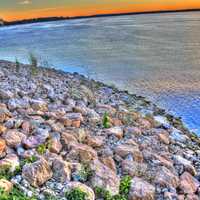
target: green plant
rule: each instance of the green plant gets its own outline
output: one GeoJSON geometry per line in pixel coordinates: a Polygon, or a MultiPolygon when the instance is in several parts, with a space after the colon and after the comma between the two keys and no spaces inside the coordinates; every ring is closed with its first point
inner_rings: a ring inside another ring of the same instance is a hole
{"type": "Polygon", "coordinates": [[[0,200],[38,200],[34,197],[30,198],[31,197],[28,197],[16,186],[15,185],[10,193],[5,192],[1,187],[0,190],[0,200]]]}
{"type": "Polygon", "coordinates": [[[20,68],[20,64],[17,58],[16,57],[15,64],[16,68],[16,72],[19,72],[20,68]]]}
{"type": "Polygon", "coordinates": [[[105,112],[103,116],[103,120],[102,124],[103,122],[103,127],[106,128],[110,128],[111,127],[110,118],[107,112],[105,112]]]}
{"type": "Polygon", "coordinates": [[[114,196],[113,195],[112,200],[126,200],[128,199],[124,196],[119,194],[114,196]]]}
{"type": "Polygon", "coordinates": [[[35,157],[34,155],[32,156],[27,158],[21,161],[21,164],[20,162],[21,167],[25,165],[26,164],[35,163],[33,162],[37,161],[36,155],[35,157]]]}
{"type": "Polygon", "coordinates": [[[47,149],[47,145],[46,144],[42,144],[38,146],[36,150],[38,153],[38,154],[43,155],[46,151],[47,149]]]}
{"type": "Polygon", "coordinates": [[[125,176],[121,179],[120,184],[119,193],[125,197],[127,197],[128,196],[131,185],[131,177],[129,176],[125,176]]]}
{"type": "Polygon", "coordinates": [[[75,181],[85,182],[88,181],[92,174],[92,171],[88,164],[83,164],[82,163],[81,168],[78,172],[73,174],[73,177],[75,181]]]}
{"type": "Polygon", "coordinates": [[[82,191],[78,188],[74,188],[76,189],[73,189],[65,194],[66,198],[69,200],[86,200],[87,195],[88,194],[82,191]]]}
{"type": "Polygon", "coordinates": [[[8,180],[12,178],[12,177],[16,175],[21,171],[21,167],[19,166],[16,167],[15,171],[11,172],[13,171],[10,171],[11,166],[9,165],[8,165],[4,166],[4,167],[0,169],[0,179],[3,179],[1,178],[8,180]]]}
{"type": "Polygon", "coordinates": [[[38,71],[37,72],[38,65],[38,61],[36,56],[32,53],[30,53],[29,56],[29,60],[31,67],[31,74],[33,75],[37,75],[38,71]]]}
{"type": "Polygon", "coordinates": [[[45,194],[45,200],[59,200],[56,198],[57,197],[51,194],[45,194]]]}
{"type": "Polygon", "coordinates": [[[112,196],[109,191],[108,191],[103,188],[99,187],[95,187],[95,193],[97,197],[97,198],[101,198],[105,200],[112,200],[112,196]]]}
{"type": "Polygon", "coordinates": [[[99,198],[100,198],[104,200],[128,200],[128,196],[131,184],[131,178],[130,176],[126,176],[122,178],[120,182],[119,194],[112,196],[109,191],[105,190],[104,188],[96,187],[95,189],[95,193],[98,199],[99,198]]]}

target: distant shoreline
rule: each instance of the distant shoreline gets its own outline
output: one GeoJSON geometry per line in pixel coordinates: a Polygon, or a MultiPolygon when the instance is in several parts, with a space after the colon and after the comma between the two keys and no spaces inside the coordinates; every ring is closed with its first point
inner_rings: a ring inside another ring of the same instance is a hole
{"type": "Polygon", "coordinates": [[[138,12],[121,13],[111,14],[102,14],[94,15],[84,16],[66,17],[50,17],[40,18],[28,19],[13,21],[7,22],[9,21],[3,21],[3,23],[2,27],[7,26],[16,25],[20,25],[34,23],[39,23],[46,22],[57,21],[70,20],[81,19],[94,18],[107,17],[118,16],[135,15],[152,14],[172,13],[189,12],[199,12],[200,10],[200,9],[187,9],[183,10],[170,10],[156,11],[138,12]]]}

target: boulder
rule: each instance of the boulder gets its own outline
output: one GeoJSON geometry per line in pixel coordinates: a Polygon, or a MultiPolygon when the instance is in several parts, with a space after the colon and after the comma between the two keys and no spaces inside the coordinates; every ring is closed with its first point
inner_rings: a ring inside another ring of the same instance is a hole
{"type": "Polygon", "coordinates": [[[63,142],[64,146],[67,146],[71,143],[78,143],[77,139],[76,138],[73,134],[72,132],[68,131],[69,132],[64,132],[61,134],[61,138],[63,142]]]}
{"type": "Polygon", "coordinates": [[[49,151],[53,153],[57,153],[57,154],[61,151],[62,147],[62,145],[59,139],[57,138],[53,138],[48,142],[50,143],[49,150],[49,151]]]}
{"type": "Polygon", "coordinates": [[[132,156],[134,160],[134,161],[139,162],[143,162],[143,156],[141,152],[138,147],[133,145],[121,144],[122,145],[118,145],[114,150],[115,154],[116,154],[121,157],[124,158],[128,156],[128,155],[132,155],[132,156]]]}
{"type": "Polygon", "coordinates": [[[170,135],[171,140],[174,142],[186,143],[189,138],[187,138],[189,137],[185,135],[180,131],[176,129],[173,129],[170,135]]]}
{"type": "Polygon", "coordinates": [[[137,177],[134,177],[131,182],[131,185],[129,193],[129,198],[127,199],[132,200],[154,200],[155,198],[155,187],[147,182],[137,177]]]}
{"type": "Polygon", "coordinates": [[[93,187],[98,187],[103,188],[108,191],[113,195],[118,194],[119,190],[120,179],[119,178],[116,174],[115,172],[105,165],[98,160],[97,159],[90,162],[90,167],[93,172],[92,176],[91,177],[90,182],[93,187]]]}
{"type": "Polygon", "coordinates": [[[23,178],[25,178],[32,186],[37,187],[41,186],[42,185],[51,178],[53,174],[49,165],[47,161],[42,158],[41,159],[33,163],[24,165],[22,170],[22,174],[23,178]]]}
{"type": "Polygon", "coordinates": [[[48,110],[48,106],[46,102],[42,100],[31,100],[31,106],[34,110],[39,111],[47,111],[48,110]]]}
{"type": "Polygon", "coordinates": [[[0,105],[0,123],[2,123],[6,121],[11,117],[12,117],[12,115],[8,110],[6,107],[2,106],[2,108],[0,105]]]}
{"type": "Polygon", "coordinates": [[[61,121],[65,126],[70,127],[70,126],[72,127],[79,128],[81,124],[82,120],[83,122],[83,117],[81,113],[67,113],[66,115],[61,118],[61,121]]]}
{"type": "Polygon", "coordinates": [[[61,159],[55,159],[53,162],[53,177],[58,181],[64,183],[62,182],[70,181],[71,179],[71,167],[70,163],[67,162],[61,159]]]}
{"type": "Polygon", "coordinates": [[[6,144],[10,147],[16,147],[21,144],[22,140],[25,139],[26,136],[22,133],[14,129],[13,130],[9,130],[2,135],[2,137],[6,142],[6,144]]]}
{"type": "Polygon", "coordinates": [[[30,105],[28,100],[26,99],[21,99],[23,98],[17,99],[18,98],[13,98],[9,100],[8,103],[8,107],[10,110],[21,109],[25,109],[29,108],[30,105]]]}
{"type": "Polygon", "coordinates": [[[86,141],[88,145],[94,148],[97,148],[102,146],[104,142],[104,137],[98,136],[87,136],[87,137],[86,141]]]}
{"type": "Polygon", "coordinates": [[[0,188],[4,190],[4,191],[8,193],[12,191],[11,190],[13,189],[13,184],[9,181],[5,179],[0,179],[0,188]]]}
{"type": "Polygon", "coordinates": [[[190,173],[186,172],[184,172],[180,177],[180,190],[184,192],[184,194],[194,194],[197,190],[199,188],[200,184],[197,179],[194,178],[190,173]]]}
{"type": "Polygon", "coordinates": [[[0,124],[0,135],[4,133],[7,129],[5,126],[0,124]]]}
{"type": "Polygon", "coordinates": [[[161,129],[159,129],[155,131],[158,137],[159,141],[167,145],[170,143],[169,133],[165,130],[161,129]]]}
{"type": "Polygon", "coordinates": [[[115,127],[113,127],[106,130],[106,134],[110,136],[110,135],[113,136],[117,137],[118,139],[122,139],[123,137],[123,129],[121,127],[117,126],[115,127]]]}
{"type": "Polygon", "coordinates": [[[97,159],[97,152],[91,147],[87,145],[78,143],[72,143],[70,146],[71,150],[75,152],[79,157],[81,161],[87,162],[92,160],[97,159]]]}
{"type": "Polygon", "coordinates": [[[14,97],[14,95],[11,91],[2,89],[0,89],[0,99],[6,100],[10,99],[14,97]]]}
{"type": "Polygon", "coordinates": [[[6,149],[6,141],[0,138],[0,159],[3,155],[4,156],[6,149]]]}
{"type": "Polygon", "coordinates": [[[7,169],[11,172],[14,172],[15,171],[18,166],[19,168],[20,163],[19,162],[19,158],[14,154],[8,154],[5,158],[0,160],[0,170],[7,169]]]}
{"type": "Polygon", "coordinates": [[[176,155],[173,157],[175,165],[182,166],[183,166],[184,170],[190,173],[191,173],[191,175],[195,176],[197,174],[196,170],[192,164],[191,161],[187,160],[184,158],[178,155],[176,155]]]}
{"type": "Polygon", "coordinates": [[[126,159],[127,160],[123,160],[121,164],[122,168],[122,172],[124,175],[128,175],[127,174],[132,177],[136,176],[140,177],[138,176],[145,176],[145,175],[147,171],[147,169],[148,169],[146,164],[140,163],[126,159]]]}
{"type": "Polygon", "coordinates": [[[178,176],[170,171],[170,170],[163,166],[159,171],[158,169],[156,175],[155,179],[155,183],[161,186],[168,187],[172,187],[177,188],[179,185],[179,180],[178,176]]]}
{"type": "Polygon", "coordinates": [[[100,160],[104,165],[108,167],[113,171],[114,171],[115,174],[117,171],[116,165],[114,159],[113,160],[112,156],[104,156],[100,158],[100,160]]]}

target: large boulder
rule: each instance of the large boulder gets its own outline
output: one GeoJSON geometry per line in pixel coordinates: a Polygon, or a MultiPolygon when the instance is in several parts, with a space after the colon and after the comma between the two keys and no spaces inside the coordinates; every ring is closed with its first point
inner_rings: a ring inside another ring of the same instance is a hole
{"type": "Polygon", "coordinates": [[[42,185],[51,178],[53,174],[51,169],[47,161],[42,158],[41,159],[33,163],[24,165],[22,170],[22,174],[23,178],[25,178],[32,186],[37,187],[41,186],[42,185]]]}
{"type": "Polygon", "coordinates": [[[13,188],[13,184],[9,181],[5,179],[0,179],[0,188],[4,190],[4,191],[8,193],[11,192],[12,188],[13,188]]]}
{"type": "Polygon", "coordinates": [[[161,186],[168,187],[170,187],[177,188],[179,184],[179,180],[178,176],[171,171],[165,167],[163,167],[165,166],[161,167],[161,169],[157,171],[155,179],[155,183],[161,186]]]}
{"type": "Polygon", "coordinates": [[[81,161],[87,162],[92,160],[97,159],[97,152],[91,147],[87,145],[78,143],[72,143],[70,147],[71,148],[71,152],[72,151],[78,156],[81,161]]]}
{"type": "Polygon", "coordinates": [[[184,172],[180,177],[180,188],[182,192],[183,190],[184,194],[194,194],[197,190],[199,188],[200,184],[197,179],[194,178],[190,173],[186,172],[184,172]]]}
{"type": "Polygon", "coordinates": [[[93,172],[93,174],[91,178],[90,182],[93,187],[98,187],[103,188],[108,191],[113,195],[118,194],[119,190],[120,179],[119,178],[116,174],[115,172],[105,165],[98,160],[97,159],[90,162],[90,167],[93,172]]]}
{"type": "Polygon", "coordinates": [[[183,167],[183,171],[184,170],[190,173],[195,176],[197,174],[196,170],[192,164],[191,161],[187,160],[184,158],[178,155],[176,155],[173,157],[175,165],[177,165],[179,167],[183,167]]]}
{"type": "Polygon", "coordinates": [[[53,162],[53,177],[57,180],[61,182],[70,181],[71,179],[71,167],[70,163],[67,162],[61,159],[55,159],[53,162]]]}
{"type": "Polygon", "coordinates": [[[129,193],[129,200],[154,200],[155,198],[155,187],[147,182],[137,177],[136,177],[132,179],[131,184],[130,190],[129,193]]]}
{"type": "Polygon", "coordinates": [[[25,139],[26,136],[22,133],[14,129],[13,130],[9,130],[2,135],[2,137],[6,142],[6,144],[10,147],[16,147],[21,144],[22,140],[25,139]]]}

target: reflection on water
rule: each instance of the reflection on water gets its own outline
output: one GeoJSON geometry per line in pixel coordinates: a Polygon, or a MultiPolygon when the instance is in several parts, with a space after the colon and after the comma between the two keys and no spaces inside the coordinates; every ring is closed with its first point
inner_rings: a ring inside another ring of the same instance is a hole
{"type": "Polygon", "coordinates": [[[16,56],[21,62],[27,62],[27,56],[28,52],[32,51],[57,68],[67,71],[77,71],[81,73],[88,71],[91,76],[99,80],[102,80],[108,83],[115,83],[121,88],[126,88],[131,92],[139,94],[147,97],[176,115],[181,116],[188,126],[200,133],[200,39],[199,35],[200,27],[200,13],[196,12],[192,13],[179,13],[127,16],[85,19],[34,24],[30,24],[21,26],[6,27],[0,28],[0,59],[15,60],[16,56]]]}

